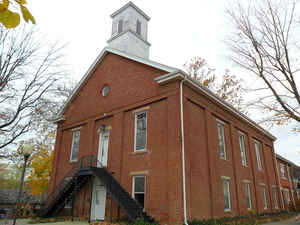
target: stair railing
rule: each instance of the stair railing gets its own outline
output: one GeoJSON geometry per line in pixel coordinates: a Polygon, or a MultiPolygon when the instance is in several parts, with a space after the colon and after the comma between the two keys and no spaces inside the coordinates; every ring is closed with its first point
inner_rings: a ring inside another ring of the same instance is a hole
{"type": "MultiPolygon", "coordinates": [[[[75,176],[77,176],[77,174],[80,170],[85,169],[90,169],[91,167],[102,168],[108,173],[111,174],[111,172],[107,170],[105,166],[99,161],[95,155],[85,155],[87,156],[82,156],[71,168],[63,177],[58,185],[56,185],[53,191],[49,194],[45,204],[42,210],[42,212],[46,212],[43,210],[49,210],[49,208],[54,202],[55,198],[58,198],[61,192],[62,193],[63,192],[70,181],[68,178],[72,179],[75,176]]],[[[112,185],[112,181],[110,181],[108,185],[109,185],[110,192],[117,193],[121,191],[116,189],[112,185]]],[[[142,209],[142,208],[138,202],[134,199],[132,199],[136,202],[140,209],[142,209]]],[[[118,194],[117,194],[116,198],[119,198],[118,194]]],[[[126,191],[125,188],[124,191],[126,191]]]]}
{"type": "Polygon", "coordinates": [[[53,201],[65,188],[69,181],[68,178],[71,178],[81,169],[93,167],[95,165],[95,161],[97,161],[96,157],[93,155],[85,155],[87,156],[82,156],[63,177],[58,185],[56,185],[53,191],[49,194],[47,198],[46,203],[43,208],[46,209],[50,206],[53,201]]]}

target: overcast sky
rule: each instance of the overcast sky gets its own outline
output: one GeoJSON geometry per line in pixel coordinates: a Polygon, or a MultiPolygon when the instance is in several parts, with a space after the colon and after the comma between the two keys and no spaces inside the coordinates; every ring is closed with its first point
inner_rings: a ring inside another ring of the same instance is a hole
{"type": "MultiPolygon", "coordinates": [[[[216,68],[221,73],[226,67],[233,71],[238,71],[226,57],[226,48],[223,43],[228,28],[224,14],[225,0],[218,0],[202,1],[196,0],[182,1],[166,0],[162,1],[152,0],[136,0],[132,1],[149,16],[151,17],[148,28],[148,40],[151,44],[150,51],[150,59],[165,64],[175,67],[181,68],[186,61],[195,56],[200,56],[206,59],[210,65],[216,68]]],[[[49,1],[31,0],[29,7],[37,22],[41,32],[45,34],[49,40],[58,40],[62,43],[68,43],[68,47],[65,50],[66,60],[74,77],[79,80],[83,75],[96,57],[107,44],[106,41],[110,38],[111,32],[111,20],[110,15],[128,2],[124,0],[102,1],[98,0],[78,1],[71,1],[53,0],[49,1]]],[[[275,143],[275,151],[290,160],[300,165],[300,136],[291,132],[292,126],[288,127],[272,128],[271,132],[279,139],[275,143]]],[[[243,79],[247,81],[247,75],[243,74],[243,79]]]]}

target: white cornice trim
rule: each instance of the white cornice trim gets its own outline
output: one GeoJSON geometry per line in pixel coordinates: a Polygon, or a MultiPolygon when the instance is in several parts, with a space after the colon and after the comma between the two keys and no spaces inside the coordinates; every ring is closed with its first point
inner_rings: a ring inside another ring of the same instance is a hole
{"type": "Polygon", "coordinates": [[[200,90],[227,109],[237,116],[250,124],[270,138],[271,138],[274,142],[277,138],[256,123],[248,117],[236,109],[231,105],[221,99],[211,91],[207,88],[203,86],[185,73],[185,72],[181,70],[178,70],[174,72],[169,74],[168,74],[155,78],[155,79],[158,83],[159,84],[164,84],[177,79],[181,80],[182,79],[186,79],[186,82],[200,90]]]}
{"type": "Polygon", "coordinates": [[[148,22],[151,18],[139,8],[132,2],[131,1],[129,2],[125,5],[113,13],[111,14],[111,18],[115,17],[117,15],[123,11],[127,8],[131,6],[132,7],[139,13],[140,13],[148,22]]]}
{"type": "Polygon", "coordinates": [[[109,43],[115,39],[128,32],[132,34],[136,37],[142,41],[150,47],[152,45],[147,41],[142,38],[142,37],[131,30],[129,29],[126,30],[110,38],[107,42],[108,43],[109,43]]]}

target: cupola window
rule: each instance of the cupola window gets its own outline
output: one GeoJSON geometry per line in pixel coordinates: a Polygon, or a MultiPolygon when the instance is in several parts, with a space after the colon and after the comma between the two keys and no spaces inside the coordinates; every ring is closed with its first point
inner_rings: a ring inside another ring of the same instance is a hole
{"type": "Polygon", "coordinates": [[[141,35],[141,23],[138,19],[137,21],[136,32],[137,34],[141,35]]]}
{"type": "Polygon", "coordinates": [[[118,33],[121,33],[123,30],[123,20],[119,20],[118,25],[118,33]]]}

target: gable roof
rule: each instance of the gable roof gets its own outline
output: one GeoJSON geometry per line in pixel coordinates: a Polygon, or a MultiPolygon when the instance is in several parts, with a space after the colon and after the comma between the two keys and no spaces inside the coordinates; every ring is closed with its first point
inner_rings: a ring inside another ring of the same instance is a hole
{"type": "Polygon", "coordinates": [[[53,120],[53,122],[57,122],[63,120],[64,120],[63,115],[64,114],[66,110],[68,105],[72,102],[79,92],[80,90],[90,77],[96,69],[103,59],[108,53],[112,53],[131,60],[162,70],[168,72],[166,73],[171,73],[177,71],[178,71],[178,69],[161,64],[150,60],[133,55],[123,52],[113,48],[105,47],[100,53],[89,68],[85,74],[75,87],[72,93],[66,101],[57,116],[58,117],[53,120]]]}
{"type": "Polygon", "coordinates": [[[167,72],[167,74],[160,76],[154,79],[160,84],[167,83],[173,80],[181,80],[185,79],[191,86],[195,87],[203,92],[234,114],[254,127],[259,130],[274,141],[276,140],[276,137],[245,115],[223,100],[221,98],[192,78],[188,76],[188,74],[181,70],[177,68],[172,67],[143,58],[120,51],[109,47],[105,47],[98,56],[74,89],[72,93],[64,104],[61,110],[53,121],[54,122],[61,121],[65,119],[63,115],[65,113],[68,106],[75,98],[83,86],[96,69],[106,55],[109,53],[115,54],[128,59],[162,70],[167,72]]]}
{"type": "Polygon", "coordinates": [[[132,7],[144,17],[149,21],[151,18],[146,14],[132,2],[130,0],[129,2],[118,10],[111,14],[111,18],[115,17],[117,15],[123,11],[127,8],[131,6],[132,7]]]}
{"type": "Polygon", "coordinates": [[[276,137],[274,136],[269,132],[260,126],[255,122],[245,115],[236,109],[230,104],[223,100],[218,96],[215,94],[210,90],[202,85],[194,79],[189,76],[188,75],[188,74],[181,70],[178,70],[174,72],[169,74],[168,74],[155,78],[156,81],[160,84],[168,83],[169,82],[173,80],[185,80],[189,85],[194,87],[200,90],[227,109],[240,118],[250,124],[254,127],[259,130],[274,141],[276,140],[276,137]]]}

